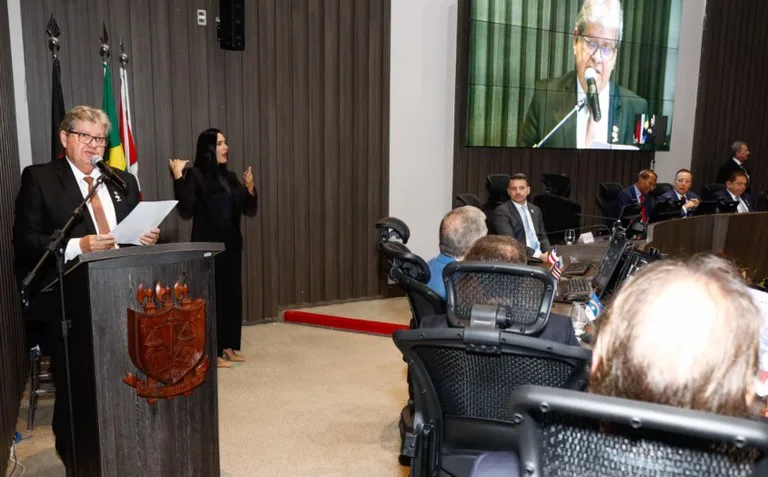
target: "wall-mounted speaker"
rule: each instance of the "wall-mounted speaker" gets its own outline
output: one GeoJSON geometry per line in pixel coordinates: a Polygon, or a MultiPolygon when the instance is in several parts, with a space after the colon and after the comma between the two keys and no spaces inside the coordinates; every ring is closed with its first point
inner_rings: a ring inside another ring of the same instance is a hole
{"type": "Polygon", "coordinates": [[[240,51],[245,50],[245,19],[244,10],[245,0],[220,0],[220,21],[218,27],[218,35],[221,49],[240,51]]]}

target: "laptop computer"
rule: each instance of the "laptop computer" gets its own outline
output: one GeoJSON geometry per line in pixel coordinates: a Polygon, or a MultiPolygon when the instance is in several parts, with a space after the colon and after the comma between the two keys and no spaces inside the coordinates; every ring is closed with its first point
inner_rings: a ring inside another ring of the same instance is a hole
{"type": "Polygon", "coordinates": [[[597,271],[592,278],[563,278],[558,282],[556,300],[569,302],[586,300],[594,290],[600,298],[608,287],[610,281],[626,252],[633,247],[632,241],[628,239],[623,231],[617,229],[611,238],[607,249],[597,266],[597,271]]]}

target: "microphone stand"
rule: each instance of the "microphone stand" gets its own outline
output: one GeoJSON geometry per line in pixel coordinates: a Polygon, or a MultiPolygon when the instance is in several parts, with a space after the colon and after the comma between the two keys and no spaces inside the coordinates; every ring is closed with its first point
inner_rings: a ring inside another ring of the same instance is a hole
{"type": "Polygon", "coordinates": [[[583,108],[586,103],[586,97],[578,101],[577,103],[571,110],[541,141],[531,147],[535,148],[539,148],[573,115],[578,112],[583,108]]]}
{"type": "Polygon", "coordinates": [[[71,324],[66,315],[65,306],[65,298],[63,286],[64,272],[64,258],[65,248],[63,244],[68,237],[77,220],[79,220],[89,201],[96,192],[105,179],[105,175],[101,174],[95,181],[94,185],[80,204],[75,209],[63,227],[59,230],[55,231],[50,240],[43,255],[32,270],[22,280],[20,288],[21,301],[24,309],[28,309],[30,305],[29,288],[50,256],[54,255],[56,259],[61,311],[60,322],[64,349],[63,353],[66,378],[66,393],[68,400],[69,429],[71,445],[72,476],[77,476],[77,462],[74,423],[72,390],[70,371],[69,341],[68,337],[71,324]]]}

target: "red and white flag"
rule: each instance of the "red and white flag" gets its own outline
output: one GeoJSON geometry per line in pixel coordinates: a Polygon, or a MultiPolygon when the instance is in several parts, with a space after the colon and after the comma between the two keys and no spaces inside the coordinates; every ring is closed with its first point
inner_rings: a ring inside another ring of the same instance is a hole
{"type": "MultiPolygon", "coordinates": [[[[134,175],[138,184],[138,163],[135,145],[132,134],[132,126],[127,74],[125,67],[121,66],[120,71],[120,78],[121,82],[120,93],[119,127],[121,140],[127,165],[127,171],[134,175]]],[[[141,188],[139,183],[139,190],[141,188]]]]}
{"type": "Polygon", "coordinates": [[[550,251],[548,259],[548,263],[551,264],[550,271],[556,280],[560,279],[562,275],[562,259],[557,254],[554,248],[550,251]]]}

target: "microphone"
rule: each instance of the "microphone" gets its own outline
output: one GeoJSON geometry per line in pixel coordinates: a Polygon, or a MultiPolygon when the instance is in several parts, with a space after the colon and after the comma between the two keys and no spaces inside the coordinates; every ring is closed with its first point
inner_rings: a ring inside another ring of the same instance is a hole
{"type": "Polygon", "coordinates": [[[122,178],[118,176],[110,166],[106,164],[101,156],[94,155],[91,160],[91,164],[95,167],[99,168],[102,174],[108,179],[116,186],[124,192],[128,191],[127,190],[127,184],[122,178]]]}
{"type": "Polygon", "coordinates": [[[589,67],[585,70],[584,75],[585,81],[587,85],[587,103],[592,116],[595,122],[599,122],[601,119],[601,115],[598,90],[595,78],[596,76],[596,69],[589,67]]]}

